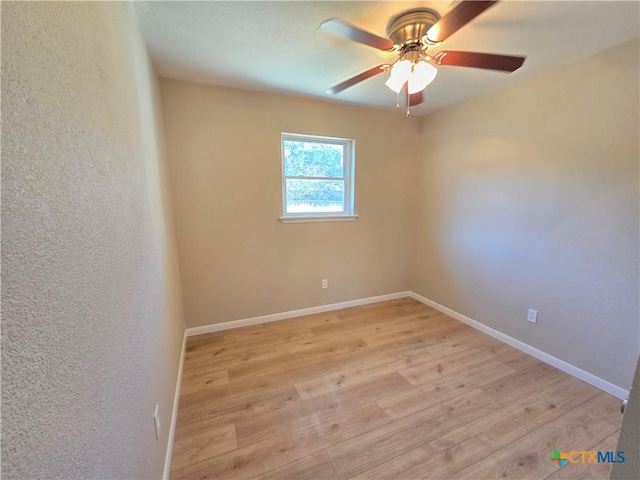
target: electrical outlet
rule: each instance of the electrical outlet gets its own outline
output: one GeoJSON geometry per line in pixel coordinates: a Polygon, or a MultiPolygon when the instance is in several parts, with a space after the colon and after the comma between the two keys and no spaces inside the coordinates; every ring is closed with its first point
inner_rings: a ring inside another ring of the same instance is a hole
{"type": "Polygon", "coordinates": [[[537,316],[538,312],[537,311],[532,309],[528,309],[528,312],[527,321],[531,323],[537,323],[537,316]]]}
{"type": "Polygon", "coordinates": [[[159,405],[156,405],[153,418],[154,419],[154,423],[156,440],[160,439],[159,438],[161,424],[160,423],[159,409],[159,405]]]}
{"type": "Polygon", "coordinates": [[[322,282],[322,289],[328,289],[328,279],[323,279],[322,282]]]}

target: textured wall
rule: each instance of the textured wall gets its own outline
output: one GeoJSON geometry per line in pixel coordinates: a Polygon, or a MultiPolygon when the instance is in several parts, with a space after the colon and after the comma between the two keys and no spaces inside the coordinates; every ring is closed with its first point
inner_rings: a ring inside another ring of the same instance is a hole
{"type": "Polygon", "coordinates": [[[192,327],[407,290],[409,283],[412,191],[407,188],[417,152],[418,119],[367,109],[318,102],[280,95],[253,92],[161,79],[161,93],[176,222],[176,231],[187,324],[192,327]],[[312,134],[352,138],[356,139],[355,209],[360,218],[353,222],[282,224],[277,220],[281,213],[281,132],[312,134]],[[321,290],[322,278],[329,279],[329,289],[321,290]]]}
{"type": "Polygon", "coordinates": [[[423,154],[415,186],[420,192],[416,221],[414,291],[628,390],[639,351],[639,144],[639,46],[636,40],[573,64],[517,83],[494,93],[425,117],[423,125],[423,154]],[[525,322],[528,307],[539,310],[538,325],[525,322]]]}
{"type": "Polygon", "coordinates": [[[2,478],[156,478],[161,477],[184,325],[162,145],[161,121],[154,96],[157,85],[138,32],[130,4],[117,2],[78,3],[2,2],[2,478]],[[159,442],[155,439],[152,418],[155,404],[159,402],[163,428],[159,442]]]}

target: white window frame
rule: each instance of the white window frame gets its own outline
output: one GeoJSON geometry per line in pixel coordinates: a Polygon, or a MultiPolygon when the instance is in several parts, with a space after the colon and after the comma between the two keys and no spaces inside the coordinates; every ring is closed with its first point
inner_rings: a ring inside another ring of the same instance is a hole
{"type": "Polygon", "coordinates": [[[281,177],[282,187],[282,214],[279,220],[283,223],[295,223],[341,221],[352,221],[358,218],[354,211],[355,161],[355,140],[343,138],[301,134],[281,132],[281,161],[282,173],[281,177]],[[285,175],[285,151],[284,147],[285,141],[341,145],[343,149],[344,177],[326,177],[292,176],[285,175]],[[286,193],[286,179],[333,180],[344,180],[344,207],[342,212],[310,212],[286,213],[287,198],[286,193]]]}

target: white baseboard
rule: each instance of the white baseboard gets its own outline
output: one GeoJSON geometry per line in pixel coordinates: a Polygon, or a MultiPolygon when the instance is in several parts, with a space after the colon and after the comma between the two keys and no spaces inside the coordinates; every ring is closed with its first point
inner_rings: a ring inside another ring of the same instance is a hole
{"type": "Polygon", "coordinates": [[[413,292],[408,292],[411,297],[437,310],[474,328],[496,339],[528,354],[558,369],[606,392],[618,398],[623,399],[628,398],[629,391],[622,388],[551,355],[479,322],[413,292]]]}
{"type": "Polygon", "coordinates": [[[412,296],[412,292],[406,291],[354,300],[302,309],[273,314],[243,319],[197,327],[189,328],[186,331],[186,336],[190,336],[203,334],[259,324],[272,322],[296,317],[363,305],[384,301],[408,297],[412,296]]]}
{"type": "Polygon", "coordinates": [[[186,346],[186,329],[185,331],[182,346],[175,390],[172,411],[170,426],[168,437],[163,474],[163,480],[168,480],[170,474],[172,455],[174,440],[178,409],[183,368],[186,346]]]}

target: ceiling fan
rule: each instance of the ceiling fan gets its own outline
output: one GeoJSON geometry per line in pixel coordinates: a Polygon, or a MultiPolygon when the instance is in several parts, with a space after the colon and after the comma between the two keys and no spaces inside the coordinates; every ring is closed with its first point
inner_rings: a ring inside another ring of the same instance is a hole
{"type": "Polygon", "coordinates": [[[333,35],[364,44],[384,51],[397,53],[398,57],[394,63],[379,65],[337,84],[326,91],[332,94],[337,94],[365,80],[389,70],[391,74],[385,84],[399,95],[402,90],[406,94],[407,107],[420,104],[423,100],[422,91],[436,78],[437,70],[432,64],[478,68],[512,73],[523,65],[525,57],[460,51],[440,51],[433,56],[427,55],[427,49],[436,47],[498,1],[463,0],[442,19],[434,10],[425,8],[406,11],[391,20],[387,28],[388,39],[363,30],[338,18],[331,18],[321,23],[319,29],[333,35]]]}

